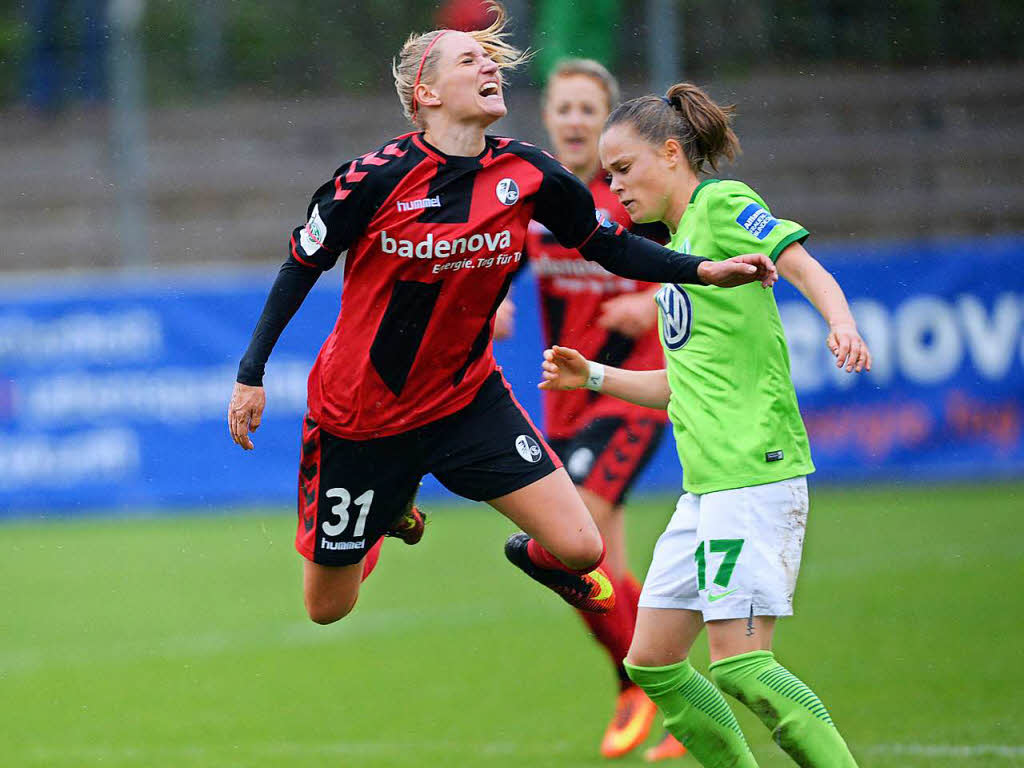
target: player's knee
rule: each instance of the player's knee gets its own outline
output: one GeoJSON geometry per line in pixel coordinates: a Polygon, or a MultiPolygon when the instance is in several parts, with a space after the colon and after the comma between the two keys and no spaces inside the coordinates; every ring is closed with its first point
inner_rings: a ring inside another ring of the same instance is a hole
{"type": "Polygon", "coordinates": [[[626,670],[632,679],[631,667],[650,668],[656,668],[665,667],[676,664],[685,659],[680,659],[678,651],[642,643],[637,643],[634,639],[624,660],[626,670]]]}
{"type": "Polygon", "coordinates": [[[578,571],[584,572],[592,570],[600,566],[604,559],[605,549],[603,540],[595,526],[594,530],[580,535],[568,550],[560,554],[559,559],[568,567],[578,571]]]}
{"type": "Polygon", "coordinates": [[[333,623],[347,616],[355,606],[356,600],[355,595],[350,599],[324,598],[307,595],[305,601],[307,613],[312,621],[318,624],[325,625],[333,623]]]}

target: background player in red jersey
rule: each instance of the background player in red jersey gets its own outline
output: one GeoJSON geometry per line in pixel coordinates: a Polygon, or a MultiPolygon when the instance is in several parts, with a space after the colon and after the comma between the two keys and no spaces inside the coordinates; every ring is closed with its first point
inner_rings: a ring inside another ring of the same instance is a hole
{"type": "Polygon", "coordinates": [[[521,253],[529,219],[542,220],[563,242],[625,277],[731,286],[757,281],[771,285],[777,276],[769,260],[759,253],[720,263],[675,253],[632,235],[614,223],[597,221],[590,191],[550,156],[529,144],[485,135],[485,128],[505,114],[500,71],[524,60],[521,53],[503,42],[504,10],[496,4],[497,18],[490,28],[472,33],[441,30],[410,37],[392,68],[405,114],[423,131],[405,135],[343,165],[312,197],[306,223],[293,231],[288,261],[282,266],[240,366],[228,414],[232,438],[246,450],[265,406],[262,373],[274,343],[321,273],[342,261],[344,273],[343,301],[335,327],[323,345],[310,374],[299,478],[299,518],[295,545],[304,558],[304,594],[308,615],[318,623],[334,623],[352,610],[358,596],[364,556],[403,514],[423,474],[432,473],[455,494],[489,503],[525,531],[506,542],[506,554],[517,566],[576,606],[604,612],[614,604],[612,585],[597,568],[605,554],[601,536],[566,472],[513,397],[494,360],[491,345],[494,313],[505,295],[521,253]]]}
{"type": "MultiPolygon", "coordinates": [[[[606,614],[579,612],[598,642],[608,651],[620,685],[615,712],[602,741],[602,755],[616,758],[636,748],[646,737],[658,709],[629,678],[623,665],[635,628],[640,585],[627,568],[623,506],[626,495],[656,449],[664,430],[666,414],[584,390],[543,392],[544,432],[554,450],[559,455],[599,528],[607,549],[604,565],[617,594],[616,606],[606,614]]],[[[590,359],[621,368],[642,370],[663,367],[663,355],[657,334],[654,294],[661,286],[622,278],[583,258],[578,251],[563,247],[544,225],[533,220],[527,234],[527,254],[539,288],[546,347],[569,340],[590,359]]],[[[607,175],[601,168],[597,147],[604,123],[620,97],[617,81],[600,62],[588,59],[565,59],[557,63],[549,76],[542,101],[542,118],[557,158],[588,186],[603,216],[637,232],[627,213],[608,186],[607,175]]],[[[512,333],[514,307],[507,299],[499,310],[495,330],[498,337],[512,333]]],[[[649,758],[685,755],[685,748],[667,733],[667,741],[648,751],[649,758]]],[[[648,226],[645,234],[664,241],[668,231],[648,226]]]]}

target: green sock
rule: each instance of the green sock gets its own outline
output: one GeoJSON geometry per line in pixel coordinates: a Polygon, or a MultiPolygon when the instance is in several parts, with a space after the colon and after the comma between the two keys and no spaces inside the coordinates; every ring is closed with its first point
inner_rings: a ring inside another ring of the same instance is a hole
{"type": "Polygon", "coordinates": [[[664,714],[666,729],[674,735],[705,768],[758,768],[730,707],[715,687],[685,660],[676,664],[663,667],[639,667],[626,663],[624,665],[630,678],[641,687],[664,714]]]}
{"type": "Polygon", "coordinates": [[[758,716],[771,731],[775,741],[802,768],[856,768],[857,764],[823,704],[812,690],[776,661],[771,651],[754,651],[714,662],[710,667],[710,676],[722,690],[739,700],[758,716]]]}

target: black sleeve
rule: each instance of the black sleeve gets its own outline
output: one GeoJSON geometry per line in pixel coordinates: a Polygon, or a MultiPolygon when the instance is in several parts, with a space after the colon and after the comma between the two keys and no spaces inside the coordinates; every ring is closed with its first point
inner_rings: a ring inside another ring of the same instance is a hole
{"type": "Polygon", "coordinates": [[[630,232],[612,222],[604,222],[579,249],[584,258],[598,263],[609,271],[623,277],[647,282],[704,284],[696,272],[699,264],[707,259],[676,252],[630,232]]]}
{"type": "Polygon", "coordinates": [[[697,275],[697,266],[705,259],[678,253],[627,231],[619,224],[599,217],[590,191],[578,178],[545,152],[535,163],[545,176],[535,198],[534,218],[546,226],[563,246],[579,250],[585,259],[597,262],[610,272],[629,279],[651,282],[704,284],[697,275]]]}
{"type": "Polygon", "coordinates": [[[543,179],[534,200],[533,218],[545,226],[562,246],[575,250],[589,238],[598,225],[598,216],[593,198],[587,186],[578,178],[547,153],[539,153],[530,160],[543,174],[543,179]]]}
{"type": "Polygon", "coordinates": [[[660,222],[651,222],[649,223],[635,223],[628,227],[629,231],[635,234],[662,245],[667,244],[671,238],[670,234],[666,226],[660,222]]]}
{"type": "Polygon", "coordinates": [[[321,274],[321,269],[304,265],[290,256],[280,269],[269,295],[248,347],[239,365],[237,377],[237,382],[251,386],[262,386],[265,365],[274,346],[285,327],[298,309],[321,274]]]}

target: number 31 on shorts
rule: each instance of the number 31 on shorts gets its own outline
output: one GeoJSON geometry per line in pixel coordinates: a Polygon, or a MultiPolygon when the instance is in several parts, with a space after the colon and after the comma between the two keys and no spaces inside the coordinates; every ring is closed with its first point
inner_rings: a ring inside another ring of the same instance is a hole
{"type": "MultiPolygon", "coordinates": [[[[707,541],[709,554],[725,554],[712,583],[722,588],[727,589],[744,543],[744,539],[715,539],[707,541]]],[[[707,563],[708,556],[705,552],[705,541],[700,541],[694,555],[697,566],[698,592],[707,589],[706,577],[707,563]]],[[[726,595],[718,595],[708,597],[718,599],[726,595]]]]}
{"type": "MultiPolygon", "coordinates": [[[[338,499],[338,503],[332,507],[329,514],[338,518],[338,522],[334,523],[325,520],[322,524],[322,530],[327,536],[334,537],[340,536],[345,530],[350,520],[349,507],[352,502],[351,495],[347,489],[338,487],[326,490],[325,497],[338,499]]],[[[366,520],[370,510],[374,494],[374,490],[368,490],[353,501],[359,508],[359,513],[351,536],[355,538],[362,537],[364,533],[366,520]]]]}

